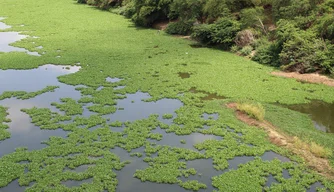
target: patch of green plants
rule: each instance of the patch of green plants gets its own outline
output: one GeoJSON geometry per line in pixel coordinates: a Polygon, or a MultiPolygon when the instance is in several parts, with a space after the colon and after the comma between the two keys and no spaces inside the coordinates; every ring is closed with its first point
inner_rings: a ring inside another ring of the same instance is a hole
{"type": "Polygon", "coordinates": [[[65,114],[69,116],[76,115],[81,115],[83,113],[83,109],[81,104],[77,103],[78,102],[70,98],[62,98],[60,99],[62,103],[63,104],[56,103],[54,102],[50,104],[53,106],[54,106],[60,110],[65,112],[65,114]]]}
{"type": "Polygon", "coordinates": [[[54,92],[55,89],[59,88],[59,86],[47,86],[47,87],[41,90],[34,92],[16,91],[7,91],[3,92],[0,96],[0,100],[3,100],[9,98],[16,97],[14,98],[25,100],[30,99],[47,92],[54,92]]]}
{"type": "Polygon", "coordinates": [[[165,114],[161,117],[163,117],[163,119],[172,119],[173,118],[173,114],[165,114]]]}
{"type": "Polygon", "coordinates": [[[5,130],[9,128],[9,127],[6,123],[11,122],[11,120],[5,117],[8,115],[7,110],[8,109],[2,106],[0,106],[0,141],[5,139],[10,138],[11,133],[5,130]]]}

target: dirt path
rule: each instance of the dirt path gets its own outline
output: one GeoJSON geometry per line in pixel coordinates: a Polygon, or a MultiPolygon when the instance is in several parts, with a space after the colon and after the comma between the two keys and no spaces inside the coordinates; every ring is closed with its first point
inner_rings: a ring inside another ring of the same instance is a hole
{"type": "Polygon", "coordinates": [[[294,78],[298,80],[303,82],[314,83],[323,84],[334,87],[334,79],[332,79],[328,77],[322,75],[316,74],[302,74],[295,72],[279,72],[275,71],[271,73],[273,75],[290,78],[294,78]]]}
{"type": "Polygon", "coordinates": [[[290,136],[281,132],[278,128],[271,124],[270,122],[266,121],[261,122],[248,116],[248,115],[238,110],[237,109],[236,103],[230,103],[226,105],[227,107],[235,110],[235,113],[238,119],[251,126],[255,126],[264,129],[267,133],[270,141],[274,144],[278,146],[283,147],[288,149],[297,155],[301,156],[307,163],[309,167],[315,170],[322,175],[330,179],[334,180],[334,169],[330,165],[329,161],[327,159],[315,156],[310,150],[307,150],[309,144],[303,142],[295,137],[290,136]],[[305,146],[307,147],[300,147],[305,146]]]}

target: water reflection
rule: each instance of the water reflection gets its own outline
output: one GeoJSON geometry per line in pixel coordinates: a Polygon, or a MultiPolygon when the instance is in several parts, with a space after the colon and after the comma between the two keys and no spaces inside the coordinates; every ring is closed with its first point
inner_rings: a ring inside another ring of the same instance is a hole
{"type": "Polygon", "coordinates": [[[333,102],[332,104],[321,101],[314,100],[307,104],[302,104],[290,105],[286,106],[290,109],[304,113],[310,115],[311,118],[316,128],[323,131],[331,133],[334,133],[334,104],[333,102]]]}
{"type": "MultiPolygon", "coordinates": [[[[11,28],[11,26],[4,24],[6,23],[0,22],[0,30],[4,30],[10,28],[11,28]]],[[[6,18],[0,17],[0,21],[4,19],[6,18]]]]}
{"type": "Polygon", "coordinates": [[[59,102],[60,98],[66,97],[70,97],[75,99],[79,99],[81,95],[80,92],[76,91],[74,87],[58,82],[57,76],[73,73],[80,69],[77,67],[73,67],[68,70],[61,66],[45,65],[36,69],[28,70],[0,70],[0,95],[5,91],[25,91],[29,92],[41,90],[42,89],[49,85],[55,85],[61,87],[52,92],[48,92],[31,99],[25,100],[20,100],[13,98],[0,101],[0,105],[8,108],[9,115],[7,116],[13,121],[10,122],[8,131],[11,133],[11,138],[5,140],[0,142],[0,157],[4,155],[12,152],[18,147],[28,147],[29,150],[40,149],[46,146],[40,142],[49,139],[50,136],[55,136],[66,137],[67,132],[60,130],[41,130],[30,122],[30,116],[20,111],[23,108],[30,108],[34,107],[43,108],[50,108],[54,111],[58,112],[57,108],[49,106],[53,102],[59,102]]]}
{"type": "Polygon", "coordinates": [[[16,47],[9,45],[15,42],[23,39],[27,37],[28,36],[22,35],[21,35],[17,32],[0,32],[0,52],[11,52],[16,51],[21,52],[25,52],[30,55],[39,56],[38,52],[31,52],[23,48],[16,47]]]}
{"type": "Polygon", "coordinates": [[[124,122],[127,121],[132,121],[147,118],[152,114],[158,114],[160,117],[166,113],[174,113],[175,110],[179,108],[183,105],[181,101],[174,99],[162,99],[155,102],[148,102],[142,101],[151,97],[148,93],[138,92],[134,94],[126,94],[126,98],[121,100],[117,100],[116,108],[124,108],[124,110],[117,110],[115,114],[106,115],[103,117],[110,118],[112,122],[116,120],[124,122]]]}

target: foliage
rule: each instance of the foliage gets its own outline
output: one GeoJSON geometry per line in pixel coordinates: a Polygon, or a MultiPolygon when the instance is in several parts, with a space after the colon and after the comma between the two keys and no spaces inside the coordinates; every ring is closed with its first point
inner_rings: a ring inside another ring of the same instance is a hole
{"type": "Polygon", "coordinates": [[[260,121],[263,121],[265,116],[265,110],[263,106],[259,103],[249,102],[238,102],[237,105],[237,109],[243,112],[244,112],[250,116],[260,121]]]}
{"type": "Polygon", "coordinates": [[[236,21],[232,19],[226,18],[221,18],[213,24],[207,25],[201,25],[194,27],[194,29],[192,35],[193,38],[201,42],[201,43],[217,45],[221,45],[224,47],[229,47],[233,45],[235,36],[240,30],[240,24],[236,21]]]}
{"type": "Polygon", "coordinates": [[[172,119],[173,118],[173,114],[164,114],[163,117],[163,119],[172,119]]]}
{"type": "MultiPolygon", "coordinates": [[[[294,72],[297,71],[301,73],[309,72],[313,72],[319,70],[322,65],[327,65],[324,63],[331,63],[333,60],[332,56],[330,56],[326,47],[326,43],[320,39],[316,38],[316,35],[310,31],[306,32],[304,31],[300,31],[297,33],[290,34],[289,40],[288,40],[283,44],[283,48],[280,54],[280,61],[284,67],[284,68],[288,70],[292,68],[294,72]]],[[[332,64],[327,64],[328,70],[330,69],[332,64]]]]}
{"type": "Polygon", "coordinates": [[[169,23],[166,29],[166,33],[170,34],[174,34],[187,35],[190,33],[192,28],[193,22],[191,21],[183,22],[185,21],[179,21],[175,22],[169,23]]]}
{"type": "Polygon", "coordinates": [[[237,46],[242,47],[249,45],[251,45],[255,40],[255,36],[256,36],[254,31],[247,29],[245,30],[241,30],[243,31],[238,32],[235,38],[235,40],[234,40],[237,46]]]}
{"type": "Polygon", "coordinates": [[[0,141],[5,139],[10,138],[11,133],[5,130],[9,128],[9,127],[6,123],[11,122],[11,120],[6,118],[7,114],[8,116],[7,109],[7,108],[0,106],[0,141]]]}
{"type": "Polygon", "coordinates": [[[150,26],[156,21],[162,19],[166,19],[169,12],[169,6],[172,1],[173,0],[157,0],[159,1],[153,0],[149,0],[145,1],[133,1],[135,9],[136,10],[134,16],[133,14],[132,19],[137,25],[146,26],[150,26]]]}
{"type": "Polygon", "coordinates": [[[227,6],[227,5],[226,1],[220,0],[208,0],[205,4],[203,8],[203,13],[207,18],[208,22],[213,21],[220,17],[225,17],[230,16],[231,12],[227,6]]]}
{"type": "Polygon", "coordinates": [[[243,9],[240,14],[241,19],[240,20],[243,29],[251,27],[254,28],[258,28],[261,30],[265,30],[262,32],[266,32],[266,30],[263,25],[263,20],[265,19],[264,10],[262,7],[254,7],[256,8],[251,8],[243,9]]]}
{"type": "Polygon", "coordinates": [[[54,92],[55,89],[59,88],[59,86],[48,86],[43,89],[35,92],[28,92],[30,93],[23,91],[7,91],[3,92],[0,96],[0,100],[6,99],[8,98],[17,97],[15,98],[25,100],[33,98],[44,93],[50,92],[54,92]]]}
{"type": "Polygon", "coordinates": [[[262,64],[270,65],[275,66],[280,66],[279,58],[279,54],[281,50],[280,46],[276,43],[271,43],[267,41],[269,40],[264,39],[260,39],[255,43],[256,45],[256,50],[255,54],[252,58],[252,60],[256,61],[262,64]]]}
{"type": "Polygon", "coordinates": [[[241,55],[246,56],[250,55],[253,50],[253,47],[251,46],[247,46],[243,47],[240,51],[241,55]]]}

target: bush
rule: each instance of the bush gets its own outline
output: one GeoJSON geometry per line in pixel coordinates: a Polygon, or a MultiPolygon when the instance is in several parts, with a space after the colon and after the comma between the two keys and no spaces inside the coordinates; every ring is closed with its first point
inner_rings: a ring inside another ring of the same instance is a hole
{"type": "Polygon", "coordinates": [[[220,44],[224,46],[225,47],[229,47],[233,45],[234,44],[234,40],[236,36],[236,35],[240,30],[240,24],[238,21],[228,18],[222,18],[220,19],[214,23],[211,29],[211,34],[212,38],[211,43],[214,44],[220,44]]]}
{"type": "Polygon", "coordinates": [[[282,51],[280,54],[280,60],[285,69],[291,71],[297,71],[301,73],[305,73],[312,72],[316,71],[322,68],[330,68],[333,64],[325,64],[333,62],[333,58],[330,54],[330,52],[327,47],[325,42],[320,39],[318,39],[314,33],[310,31],[301,31],[298,33],[291,34],[291,38],[284,43],[282,51]]]}
{"type": "Polygon", "coordinates": [[[279,58],[279,54],[281,50],[281,49],[276,42],[269,42],[269,41],[265,39],[262,39],[255,42],[256,47],[255,48],[256,51],[254,56],[251,59],[262,64],[264,64],[274,66],[280,66],[279,58]]]}
{"type": "Polygon", "coordinates": [[[253,31],[249,29],[248,29],[238,32],[234,41],[237,46],[242,47],[249,45],[255,41],[255,36],[253,31]]]}
{"type": "Polygon", "coordinates": [[[154,22],[159,20],[166,19],[169,12],[169,7],[172,1],[170,0],[155,0],[139,1],[135,0],[131,2],[133,2],[133,6],[135,9],[135,13],[132,17],[132,20],[138,25],[147,27],[152,25],[154,22]]]}
{"type": "Polygon", "coordinates": [[[237,109],[248,114],[250,116],[260,121],[263,121],[264,119],[265,114],[265,110],[263,106],[259,103],[247,102],[238,102],[237,105],[237,109]]]}
{"type": "Polygon", "coordinates": [[[240,30],[240,23],[230,18],[221,18],[213,24],[205,24],[197,26],[193,28],[192,38],[193,38],[205,44],[220,45],[221,45],[225,48],[228,48],[234,44],[234,40],[236,35],[240,30]]]}
{"type": "Polygon", "coordinates": [[[253,47],[248,45],[248,46],[243,47],[240,51],[241,55],[246,56],[250,55],[253,50],[253,47]]]}
{"type": "Polygon", "coordinates": [[[171,34],[188,35],[191,33],[193,22],[191,21],[183,22],[185,21],[177,21],[179,22],[175,22],[169,23],[166,29],[166,33],[171,34]]]}
{"type": "Polygon", "coordinates": [[[240,14],[241,19],[240,21],[242,25],[243,28],[247,28],[251,27],[254,28],[258,28],[262,30],[266,33],[266,29],[264,28],[263,21],[265,19],[264,10],[262,7],[257,7],[253,8],[243,9],[240,14]]]}
{"type": "Polygon", "coordinates": [[[232,47],[231,45],[230,51],[233,53],[237,53],[239,50],[240,49],[239,46],[235,45],[233,45],[232,47]]]}
{"type": "Polygon", "coordinates": [[[191,35],[192,38],[204,44],[210,44],[212,39],[212,33],[211,31],[212,25],[204,24],[200,24],[202,25],[198,25],[193,28],[193,33],[191,35]]]}
{"type": "Polygon", "coordinates": [[[332,41],[333,44],[334,42],[334,15],[332,14],[326,14],[318,20],[315,26],[315,30],[316,30],[319,36],[332,41]]]}

